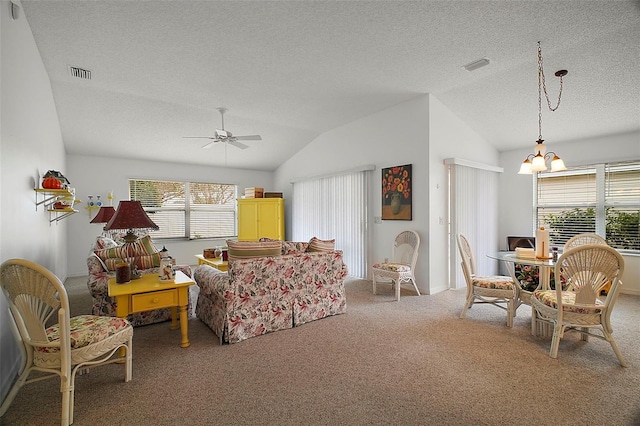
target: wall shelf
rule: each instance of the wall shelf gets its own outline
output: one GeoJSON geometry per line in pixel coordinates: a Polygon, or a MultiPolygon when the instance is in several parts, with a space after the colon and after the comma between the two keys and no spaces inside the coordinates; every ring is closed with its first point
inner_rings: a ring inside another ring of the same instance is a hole
{"type": "Polygon", "coordinates": [[[36,188],[34,190],[36,194],[36,212],[39,205],[43,205],[45,209],[49,212],[49,223],[58,221],[78,212],[72,206],[79,201],[75,199],[75,192],[68,189],[54,189],[36,188]],[[55,208],[55,203],[62,202],[70,206],[62,208],[55,208]]]}

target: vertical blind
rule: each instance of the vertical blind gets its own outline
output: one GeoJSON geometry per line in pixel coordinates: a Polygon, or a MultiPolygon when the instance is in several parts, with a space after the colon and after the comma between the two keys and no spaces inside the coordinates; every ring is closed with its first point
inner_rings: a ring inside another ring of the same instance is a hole
{"type": "Polygon", "coordinates": [[[481,167],[467,166],[460,164],[450,163],[449,170],[449,205],[450,237],[449,265],[450,273],[450,287],[455,288],[465,287],[465,280],[460,265],[461,260],[456,239],[458,233],[464,234],[468,239],[473,252],[478,274],[487,275],[497,274],[498,265],[496,261],[488,258],[487,254],[497,251],[498,247],[497,237],[498,233],[498,169],[489,166],[481,167]]]}
{"type": "Polygon", "coordinates": [[[343,251],[344,261],[349,270],[349,275],[356,277],[364,278],[366,274],[366,242],[367,192],[366,188],[367,176],[365,171],[350,173],[297,182],[293,183],[292,224],[293,240],[298,241],[307,241],[313,237],[336,240],[336,249],[343,251]]]}

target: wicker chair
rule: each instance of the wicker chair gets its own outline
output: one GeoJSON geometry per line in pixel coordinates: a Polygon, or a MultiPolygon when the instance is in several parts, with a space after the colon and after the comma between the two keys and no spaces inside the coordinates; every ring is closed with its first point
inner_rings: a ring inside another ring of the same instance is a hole
{"type": "Polygon", "coordinates": [[[619,278],[624,270],[624,260],[616,250],[607,245],[593,244],[574,248],[563,253],[556,264],[556,290],[535,290],[530,301],[538,314],[531,320],[551,323],[554,327],[550,351],[550,358],[557,358],[560,339],[564,336],[565,331],[575,330],[582,333],[582,340],[587,341],[590,335],[605,340],[610,343],[621,365],[626,367],[626,363],[612,336],[613,331],[610,322],[610,316],[616,301],[622,284],[619,278]],[[608,283],[611,283],[611,290],[603,301],[598,298],[599,290],[608,283]]]}
{"type": "Polygon", "coordinates": [[[418,295],[421,295],[415,280],[415,266],[417,262],[420,238],[416,231],[407,230],[402,232],[396,236],[393,245],[391,262],[387,262],[374,264],[372,268],[373,278],[373,293],[376,294],[377,278],[390,279],[395,289],[396,300],[400,301],[400,288],[401,284],[411,282],[418,295]]]}
{"type": "Polygon", "coordinates": [[[74,380],[78,370],[119,361],[124,362],[125,374],[125,381],[130,381],[132,374],[132,343],[133,329],[127,320],[113,317],[105,317],[89,315],[81,315],[70,318],[68,297],[62,282],[47,269],[30,261],[19,259],[11,259],[0,265],[0,283],[8,301],[13,319],[12,326],[14,333],[21,341],[21,352],[24,363],[20,375],[0,407],[0,417],[5,413],[20,388],[25,384],[48,378],[59,376],[61,381],[60,390],[62,394],[61,425],[73,424],[74,399],[74,380]],[[45,373],[36,375],[29,380],[29,374],[35,371],[45,373]],[[114,355],[122,347],[122,356],[114,355]],[[58,323],[50,325],[57,319],[58,323]]]}
{"type": "Polygon", "coordinates": [[[564,244],[563,251],[566,251],[571,249],[582,245],[595,244],[600,244],[607,245],[606,240],[602,237],[596,234],[590,233],[584,233],[573,236],[564,244]]]}
{"type": "MultiPolygon", "coordinates": [[[[598,244],[609,245],[604,238],[596,234],[590,233],[584,233],[582,234],[578,234],[568,240],[565,244],[563,248],[563,252],[568,250],[582,245],[593,244],[598,244]]],[[[600,291],[600,294],[606,294],[610,291],[611,283],[607,283],[600,291]]]]}
{"type": "Polygon", "coordinates": [[[515,314],[517,298],[517,290],[512,278],[507,276],[481,276],[477,275],[476,266],[471,248],[467,238],[462,234],[458,234],[457,237],[458,246],[461,257],[461,264],[467,287],[466,303],[459,317],[464,318],[469,308],[474,304],[481,304],[486,303],[491,304],[507,311],[507,326],[512,327],[515,314]]]}

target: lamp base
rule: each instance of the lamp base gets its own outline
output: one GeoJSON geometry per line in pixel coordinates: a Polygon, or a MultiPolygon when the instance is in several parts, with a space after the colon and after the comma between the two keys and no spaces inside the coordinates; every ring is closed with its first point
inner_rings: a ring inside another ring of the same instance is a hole
{"type": "Polygon", "coordinates": [[[133,243],[138,240],[138,236],[131,230],[128,230],[127,234],[124,237],[125,243],[133,243]]]}

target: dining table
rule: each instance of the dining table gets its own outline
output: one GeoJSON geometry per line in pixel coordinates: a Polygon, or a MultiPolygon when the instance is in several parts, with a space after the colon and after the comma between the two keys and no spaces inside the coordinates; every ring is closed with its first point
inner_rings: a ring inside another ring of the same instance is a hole
{"type": "MultiPolygon", "coordinates": [[[[546,290],[551,289],[551,271],[555,266],[557,259],[552,257],[546,258],[540,258],[524,256],[518,256],[515,251],[499,251],[487,255],[487,257],[503,262],[507,268],[516,286],[516,302],[515,311],[522,303],[531,306],[531,298],[534,291],[539,289],[546,290]],[[530,266],[539,268],[539,280],[538,287],[532,291],[525,290],[516,273],[516,264],[530,266]]],[[[532,311],[531,334],[547,336],[550,335],[549,323],[537,321],[537,315],[535,308],[531,307],[532,311]]]]}

